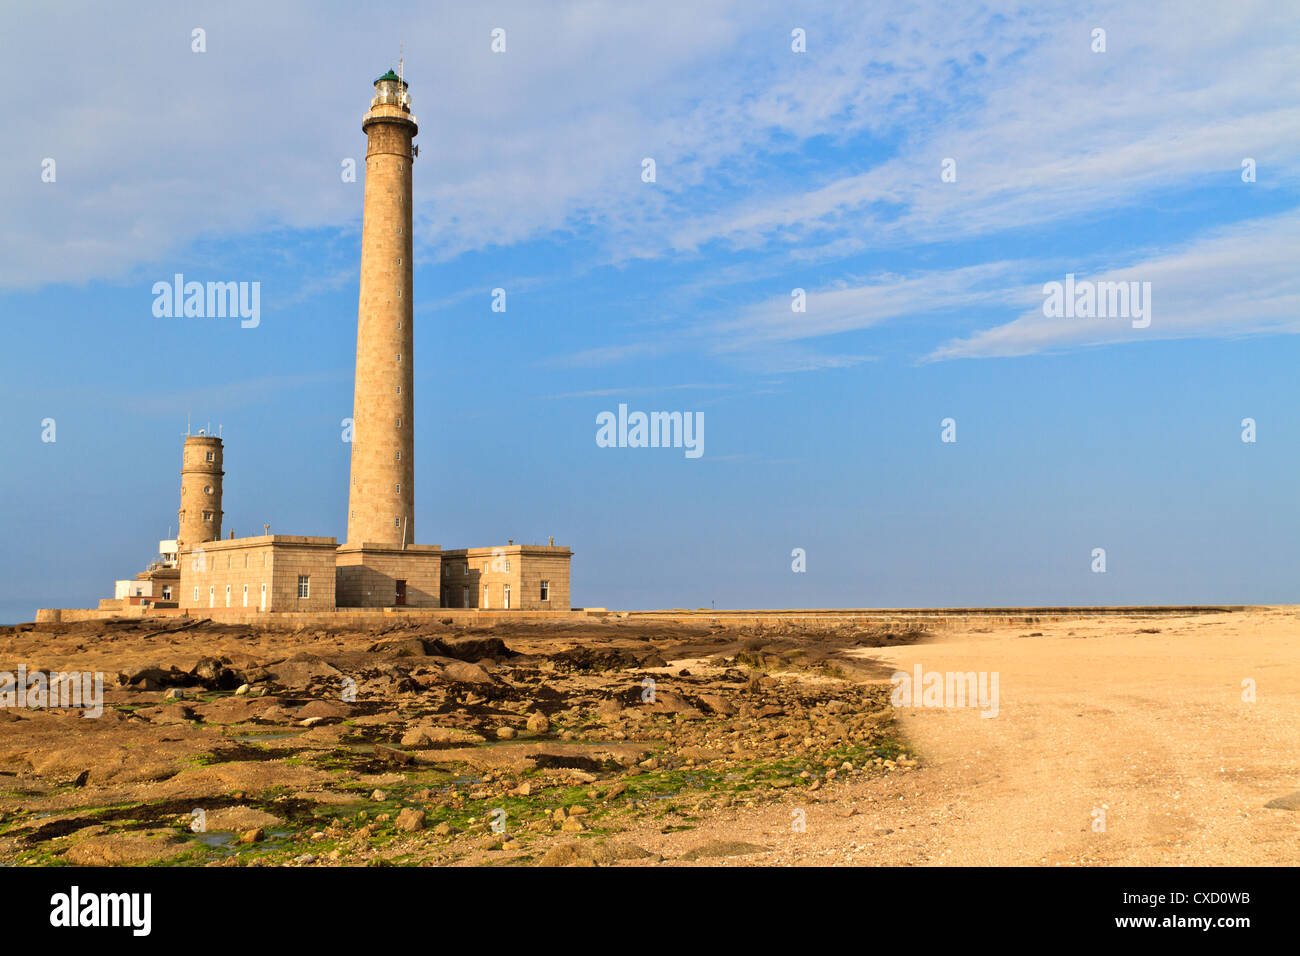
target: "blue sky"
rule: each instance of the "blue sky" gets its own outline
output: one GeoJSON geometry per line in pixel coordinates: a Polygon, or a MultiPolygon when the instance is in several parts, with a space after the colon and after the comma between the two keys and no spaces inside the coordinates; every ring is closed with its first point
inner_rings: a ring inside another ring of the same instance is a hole
{"type": "Polygon", "coordinates": [[[340,422],[351,414],[362,183],[341,180],[342,161],[362,158],[370,83],[403,53],[422,149],[415,165],[417,538],[446,547],[546,540],[573,546],[573,602],[623,608],[1294,602],[1300,572],[1295,477],[1300,471],[1296,332],[1300,330],[1300,22],[1286,4],[1008,5],[710,2],[684,4],[493,2],[470,10],[397,4],[381,19],[355,4],[183,4],[12,6],[0,12],[3,142],[0,158],[0,533],[0,621],[29,620],[37,606],[89,606],[143,566],[175,525],[185,418],[224,427],[226,529],[344,536],[348,459],[340,422]],[[237,319],[155,318],[151,286],[180,272],[188,279],[261,282],[261,325],[244,330],[237,319]],[[623,403],[633,410],[703,412],[705,453],[596,446],[596,416],[623,403]],[[1043,316],[1043,285],[1071,274],[1086,280],[1151,282],[1152,322],[1043,316]],[[1107,573],[1092,572],[1092,549],[1106,549],[1107,573]],[[956,420],[956,443],[940,441],[942,419],[956,420]],[[492,29],[506,30],[506,52],[491,52],[492,29]],[[807,572],[791,571],[793,548],[807,552],[807,572]],[[506,312],[491,311],[493,288],[506,289],[506,312]],[[1257,441],[1241,441],[1243,418],[1256,420],[1257,441]],[[807,311],[791,311],[794,288],[806,290],[807,311]],[[193,29],[205,30],[206,53],[192,52],[193,29]],[[41,441],[45,418],[56,420],[56,442],[41,441]],[[790,49],[796,27],[806,32],[807,52],[790,49]]]}

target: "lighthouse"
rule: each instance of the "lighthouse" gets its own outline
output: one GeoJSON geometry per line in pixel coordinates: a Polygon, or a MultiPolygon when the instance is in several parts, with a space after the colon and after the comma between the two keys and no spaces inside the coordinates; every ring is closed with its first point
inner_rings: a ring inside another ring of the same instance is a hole
{"type": "Polygon", "coordinates": [[[374,81],[374,94],[361,126],[367,138],[351,457],[347,543],[406,546],[414,541],[413,379],[412,162],[417,151],[412,142],[419,129],[410,109],[408,84],[391,70],[374,81]]]}

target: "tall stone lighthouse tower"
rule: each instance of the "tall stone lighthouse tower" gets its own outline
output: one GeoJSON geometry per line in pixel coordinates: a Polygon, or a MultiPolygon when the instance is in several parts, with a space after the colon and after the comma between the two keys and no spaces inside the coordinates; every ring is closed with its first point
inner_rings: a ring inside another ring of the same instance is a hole
{"type": "Polygon", "coordinates": [[[356,365],[347,542],[401,545],[414,541],[413,383],[411,167],[415,152],[412,142],[419,128],[411,113],[407,84],[390,70],[374,82],[375,93],[361,126],[368,139],[366,161],[356,365]]]}
{"type": "Polygon", "coordinates": [[[223,443],[221,438],[200,433],[186,437],[183,450],[181,501],[177,541],[177,554],[199,547],[204,542],[221,538],[222,516],[223,443]]]}

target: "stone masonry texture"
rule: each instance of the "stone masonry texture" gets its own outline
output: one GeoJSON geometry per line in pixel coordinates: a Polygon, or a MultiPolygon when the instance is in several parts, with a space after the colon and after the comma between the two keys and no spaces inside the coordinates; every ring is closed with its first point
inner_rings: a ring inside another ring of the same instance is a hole
{"type": "Polygon", "coordinates": [[[366,161],[355,382],[347,543],[403,544],[415,541],[413,436],[412,223],[412,141],[418,129],[408,110],[396,105],[373,105],[362,122],[368,141],[366,161]]]}

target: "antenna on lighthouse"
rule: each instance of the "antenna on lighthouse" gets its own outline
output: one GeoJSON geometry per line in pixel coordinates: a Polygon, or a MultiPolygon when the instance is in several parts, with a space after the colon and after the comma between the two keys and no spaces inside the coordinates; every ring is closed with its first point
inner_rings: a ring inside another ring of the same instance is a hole
{"type": "Polygon", "coordinates": [[[398,96],[398,103],[409,110],[409,96],[406,91],[406,85],[404,79],[404,65],[403,44],[399,41],[399,64],[398,75],[399,79],[398,96]]]}

